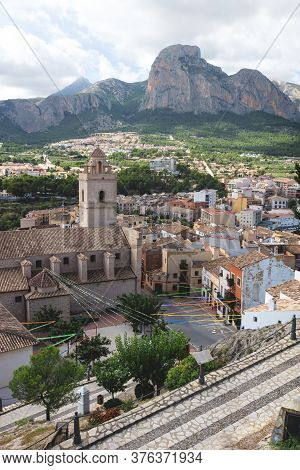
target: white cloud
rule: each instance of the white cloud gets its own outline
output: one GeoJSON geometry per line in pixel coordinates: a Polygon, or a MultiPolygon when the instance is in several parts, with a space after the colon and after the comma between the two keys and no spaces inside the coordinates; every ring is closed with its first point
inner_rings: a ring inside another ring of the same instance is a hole
{"type": "MultiPolygon", "coordinates": [[[[295,6],[295,0],[285,0],[284,6],[280,0],[219,0],[114,0],[42,0],[4,0],[5,5],[60,88],[80,76],[86,76],[92,81],[113,77],[128,81],[142,80],[147,78],[151,64],[160,50],[168,45],[177,43],[196,44],[201,48],[202,54],[208,61],[223,68],[226,73],[235,73],[241,68],[251,68],[255,67],[290,13],[295,6]]],[[[4,12],[0,12],[0,99],[19,97],[44,96],[54,91],[54,87],[4,12]]],[[[300,83],[300,72],[298,61],[300,54],[299,27],[300,9],[296,14],[259,68],[268,77],[300,83]]]]}

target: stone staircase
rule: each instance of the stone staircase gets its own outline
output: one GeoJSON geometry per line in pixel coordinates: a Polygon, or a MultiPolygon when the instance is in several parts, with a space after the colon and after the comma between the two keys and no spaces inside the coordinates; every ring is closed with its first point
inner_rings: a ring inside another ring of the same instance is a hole
{"type": "MultiPolygon", "coordinates": [[[[242,359],[206,376],[206,385],[200,386],[197,380],[175,391],[166,393],[111,421],[82,434],[83,441],[79,448],[94,449],[186,449],[194,448],[215,449],[237,448],[240,441],[261,430],[276,419],[280,407],[294,396],[300,394],[300,342],[292,340],[287,336],[263,349],[249,355],[242,359]]],[[[73,448],[71,440],[60,443],[59,449],[73,448]]]]}

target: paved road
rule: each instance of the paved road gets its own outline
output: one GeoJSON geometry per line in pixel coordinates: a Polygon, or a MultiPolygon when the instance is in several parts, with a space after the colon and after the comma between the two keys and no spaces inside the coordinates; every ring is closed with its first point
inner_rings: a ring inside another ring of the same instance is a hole
{"type": "Polygon", "coordinates": [[[254,436],[267,426],[274,422],[281,407],[300,393],[300,371],[299,367],[300,353],[300,343],[289,349],[279,352],[227,379],[197,393],[184,396],[172,405],[164,408],[151,415],[92,445],[90,449],[147,449],[225,449],[236,448],[241,440],[249,436],[254,436]]]}
{"type": "Polygon", "coordinates": [[[213,344],[220,340],[225,339],[237,330],[231,326],[225,326],[222,321],[217,320],[215,314],[205,306],[201,306],[201,302],[194,299],[184,298],[170,299],[166,298],[164,301],[164,306],[165,314],[164,318],[171,328],[175,330],[181,330],[189,337],[194,345],[200,349],[200,345],[204,348],[213,344]]]}

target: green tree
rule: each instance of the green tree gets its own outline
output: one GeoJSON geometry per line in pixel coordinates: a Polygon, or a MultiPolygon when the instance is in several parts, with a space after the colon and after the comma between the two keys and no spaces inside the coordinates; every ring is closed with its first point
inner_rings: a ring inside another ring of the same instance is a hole
{"type": "Polygon", "coordinates": [[[76,401],[78,397],[74,390],[84,376],[84,369],[82,365],[78,364],[72,359],[61,357],[58,349],[52,346],[41,350],[38,354],[31,356],[30,364],[22,366],[15,370],[12,379],[9,384],[11,390],[14,397],[26,403],[32,402],[44,406],[46,410],[46,419],[50,421],[50,414],[66,404],[76,401]]]}
{"type": "Polygon", "coordinates": [[[126,337],[122,340],[120,336],[116,338],[116,346],[120,361],[123,364],[128,368],[131,377],[137,382],[141,384],[143,389],[148,389],[149,383],[156,387],[157,395],[164,382],[169,369],[174,366],[175,362],[184,358],[188,353],[188,338],[181,332],[169,330],[163,331],[157,327],[151,336],[138,337],[137,335],[130,338],[126,337]]]}
{"type": "Polygon", "coordinates": [[[168,371],[165,383],[166,387],[170,390],[172,390],[185,385],[193,380],[197,379],[199,372],[199,366],[197,362],[193,356],[190,355],[185,358],[178,364],[173,367],[168,371]]]}
{"type": "Polygon", "coordinates": [[[107,338],[99,334],[92,337],[87,337],[78,345],[77,350],[77,357],[80,362],[86,367],[87,371],[88,380],[89,380],[92,367],[94,362],[99,359],[103,357],[107,357],[110,351],[108,347],[112,342],[107,338]]]}
{"type": "Polygon", "coordinates": [[[135,332],[139,332],[140,325],[142,328],[144,334],[145,326],[154,325],[159,322],[159,313],[162,305],[162,301],[159,297],[154,295],[150,296],[151,295],[136,294],[131,293],[122,295],[118,298],[119,302],[118,306],[122,311],[125,317],[131,324],[135,332]]]}
{"type": "Polygon", "coordinates": [[[45,305],[33,315],[33,321],[38,322],[43,322],[54,321],[56,322],[60,320],[62,313],[62,311],[51,305],[45,305]]]}
{"type": "Polygon", "coordinates": [[[79,318],[71,318],[70,321],[63,320],[61,319],[59,320],[54,324],[50,327],[50,334],[53,336],[72,334],[76,334],[77,338],[82,337],[84,333],[83,326],[88,323],[88,319],[84,318],[85,319],[79,318]]]}
{"type": "Polygon", "coordinates": [[[95,362],[93,369],[98,385],[103,387],[112,394],[112,399],[116,398],[115,397],[115,393],[125,390],[125,386],[126,382],[130,379],[130,374],[128,369],[124,363],[120,359],[119,354],[114,354],[114,355],[102,362],[95,362]]]}

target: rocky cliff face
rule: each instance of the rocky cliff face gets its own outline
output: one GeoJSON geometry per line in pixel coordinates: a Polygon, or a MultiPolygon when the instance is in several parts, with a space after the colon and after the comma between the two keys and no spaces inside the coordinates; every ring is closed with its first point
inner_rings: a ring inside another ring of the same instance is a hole
{"type": "Polygon", "coordinates": [[[58,126],[64,119],[67,115],[78,116],[82,123],[90,128],[95,120],[95,124],[103,128],[111,128],[116,122],[109,112],[117,105],[122,106],[138,97],[137,109],[145,92],[145,82],[130,84],[114,79],[108,79],[99,82],[86,88],[79,93],[68,96],[63,96],[55,94],[43,99],[21,100],[8,100],[0,102],[0,128],[1,126],[1,119],[6,119],[20,129],[28,133],[37,132],[42,132],[53,126],[58,126]]]}
{"type": "Polygon", "coordinates": [[[44,132],[59,126],[63,133],[68,126],[68,117],[76,121],[73,132],[90,130],[106,130],[125,122],[133,115],[139,117],[138,111],[162,109],[170,109],[176,112],[213,113],[228,111],[238,114],[243,114],[253,111],[262,111],[293,120],[300,119],[300,108],[297,98],[293,101],[284,93],[279,85],[270,81],[258,71],[243,69],[230,77],[219,68],[206,62],[201,56],[199,46],[175,45],[163,49],[153,63],[148,82],[126,83],[116,79],[103,80],[91,85],[87,79],[81,78],[63,90],[61,94],[53,94],[46,98],[5,100],[0,102],[0,139],[10,137],[16,132],[21,133],[44,132]]]}
{"type": "Polygon", "coordinates": [[[263,111],[289,119],[297,119],[297,109],[295,105],[278,87],[259,72],[254,70],[243,69],[234,75],[228,76],[219,68],[208,63],[201,56],[200,50],[197,46],[175,45],[163,49],[153,63],[149,77],[147,91],[141,109],[169,108],[177,112],[201,112],[216,113],[224,111],[230,111],[240,115],[252,111],[263,111]]]}
{"type": "Polygon", "coordinates": [[[282,92],[286,94],[296,105],[299,112],[300,112],[300,85],[288,82],[281,81],[279,82],[274,82],[276,86],[278,86],[282,92]]]}

